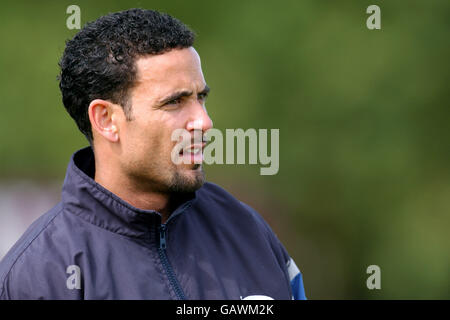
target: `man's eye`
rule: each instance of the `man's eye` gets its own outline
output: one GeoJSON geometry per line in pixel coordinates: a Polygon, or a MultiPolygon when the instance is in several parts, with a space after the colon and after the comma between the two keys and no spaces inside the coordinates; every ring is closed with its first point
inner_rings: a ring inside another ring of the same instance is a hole
{"type": "Polygon", "coordinates": [[[198,95],[198,99],[203,101],[206,100],[206,99],[208,95],[207,93],[202,93],[198,95]]]}
{"type": "Polygon", "coordinates": [[[176,105],[181,103],[181,98],[177,98],[179,99],[174,99],[169,101],[164,104],[166,105],[176,105]]]}

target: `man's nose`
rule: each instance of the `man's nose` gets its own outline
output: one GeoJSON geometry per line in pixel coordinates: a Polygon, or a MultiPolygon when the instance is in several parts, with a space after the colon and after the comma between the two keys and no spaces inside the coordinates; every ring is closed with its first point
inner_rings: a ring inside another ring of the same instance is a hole
{"type": "Polygon", "coordinates": [[[204,132],[212,128],[213,127],[213,123],[207,112],[205,107],[199,103],[195,107],[191,117],[187,124],[187,128],[185,128],[189,131],[194,130],[201,130],[204,132]]]}

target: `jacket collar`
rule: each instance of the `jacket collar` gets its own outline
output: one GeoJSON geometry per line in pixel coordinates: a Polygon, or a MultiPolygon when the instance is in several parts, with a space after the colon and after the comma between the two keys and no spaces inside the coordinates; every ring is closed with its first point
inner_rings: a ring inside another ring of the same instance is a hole
{"type": "MultiPolygon", "coordinates": [[[[155,231],[155,226],[159,226],[161,222],[161,215],[156,211],[139,209],[126,202],[108,190],[103,187],[94,180],[95,172],[95,166],[94,155],[91,147],[87,147],[78,151],[73,154],[69,163],[64,182],[62,192],[62,202],[65,208],[72,213],[77,215],[91,223],[112,232],[131,237],[140,238],[149,238],[155,231]]],[[[170,216],[169,220],[182,213],[187,210],[196,199],[197,192],[187,195],[186,199],[170,216]]]]}

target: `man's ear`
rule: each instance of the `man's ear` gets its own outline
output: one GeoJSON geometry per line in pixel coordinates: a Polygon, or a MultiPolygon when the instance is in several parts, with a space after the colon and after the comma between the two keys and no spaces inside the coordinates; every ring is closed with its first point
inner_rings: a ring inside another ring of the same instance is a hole
{"type": "Polygon", "coordinates": [[[105,100],[99,99],[94,99],[90,104],[88,109],[88,113],[93,133],[97,133],[97,134],[102,136],[106,139],[111,142],[117,142],[119,139],[119,130],[117,120],[117,116],[116,112],[117,106],[110,102],[105,100]]]}

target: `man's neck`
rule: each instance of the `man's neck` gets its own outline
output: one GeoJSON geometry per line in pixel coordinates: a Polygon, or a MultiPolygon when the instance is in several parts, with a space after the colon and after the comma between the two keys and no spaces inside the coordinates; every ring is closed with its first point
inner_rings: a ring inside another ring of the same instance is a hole
{"type": "Polygon", "coordinates": [[[95,176],[94,180],[108,190],[113,193],[126,202],[137,208],[145,210],[154,210],[161,214],[162,222],[164,223],[179,204],[179,198],[168,193],[152,191],[135,185],[128,179],[115,175],[109,174],[96,165],[95,176]]]}

